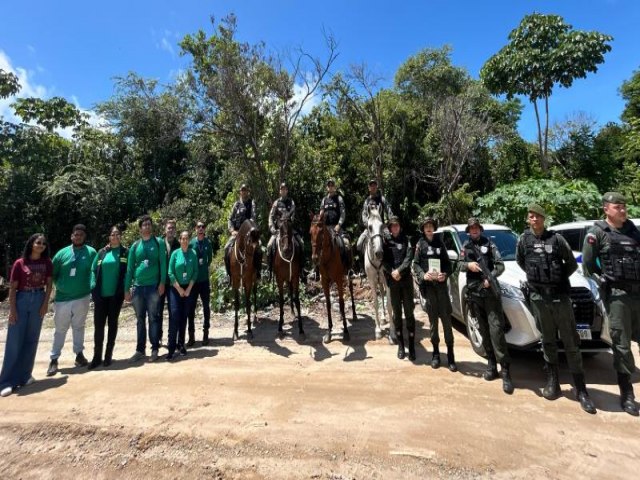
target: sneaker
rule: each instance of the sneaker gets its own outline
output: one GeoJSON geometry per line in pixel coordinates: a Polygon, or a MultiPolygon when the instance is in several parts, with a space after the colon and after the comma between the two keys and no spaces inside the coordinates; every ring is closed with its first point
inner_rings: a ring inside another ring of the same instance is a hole
{"type": "Polygon", "coordinates": [[[0,392],[0,397],[6,397],[12,394],[13,392],[13,388],[10,386],[3,388],[0,392]]]}
{"type": "Polygon", "coordinates": [[[150,358],[150,362],[154,362],[158,360],[158,350],[154,350],[156,349],[152,350],[150,358]]]}
{"type": "Polygon", "coordinates": [[[58,360],[56,359],[52,359],[47,370],[46,375],[50,377],[50,376],[54,376],[58,371],[58,360]]]}
{"type": "Polygon", "coordinates": [[[89,363],[87,359],[85,357],[82,352],[81,352],[76,355],[75,364],[76,367],[84,367],[88,365],[89,363]]]}
{"type": "Polygon", "coordinates": [[[145,357],[144,353],[136,351],[132,357],[127,361],[130,363],[135,363],[141,360],[145,357]]]}
{"type": "Polygon", "coordinates": [[[34,377],[33,376],[29,376],[31,377],[25,382],[24,386],[28,386],[32,384],[36,381],[34,377]]]}

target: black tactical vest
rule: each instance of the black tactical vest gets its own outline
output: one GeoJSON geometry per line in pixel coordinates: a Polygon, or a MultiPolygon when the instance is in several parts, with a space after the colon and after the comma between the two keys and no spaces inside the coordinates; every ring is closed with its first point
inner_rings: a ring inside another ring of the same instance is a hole
{"type": "Polygon", "coordinates": [[[279,216],[288,215],[292,207],[292,201],[290,197],[282,198],[281,197],[277,200],[276,204],[276,208],[279,212],[279,216]]]}
{"type": "Polygon", "coordinates": [[[385,256],[388,263],[391,263],[392,268],[394,269],[400,266],[406,257],[409,244],[408,238],[405,234],[401,232],[396,239],[392,235],[387,241],[387,247],[385,250],[385,256]]]}
{"type": "MultiPolygon", "coordinates": [[[[429,242],[424,236],[418,242],[418,247],[419,255],[417,261],[421,268],[426,272],[428,269],[429,263],[429,259],[441,259],[441,251],[445,249],[444,245],[440,239],[436,236],[434,236],[433,241],[429,242]]],[[[445,266],[441,265],[441,270],[445,266]]]]}
{"type": "MultiPolygon", "coordinates": [[[[494,268],[494,261],[491,247],[491,243],[488,238],[481,236],[474,250],[474,242],[470,239],[467,240],[464,245],[465,262],[480,262],[478,257],[483,256],[486,264],[490,272],[493,272],[494,268]]],[[[483,276],[482,271],[478,272],[466,271],[467,279],[467,283],[478,282],[483,281],[483,276]]]]}
{"type": "Polygon", "coordinates": [[[334,226],[338,224],[340,219],[341,212],[338,193],[332,196],[326,196],[323,200],[323,208],[325,212],[325,221],[326,225],[330,226],[334,226]]]}
{"type": "Polygon", "coordinates": [[[555,232],[549,231],[544,232],[541,238],[537,238],[530,230],[526,230],[523,237],[525,253],[525,265],[527,281],[533,284],[542,284],[552,286],[564,286],[567,281],[562,255],[560,251],[560,245],[555,232]]]}
{"type": "Polygon", "coordinates": [[[640,282],[640,231],[634,226],[629,233],[625,234],[612,230],[606,222],[599,221],[595,224],[600,227],[605,233],[608,238],[609,242],[608,248],[603,248],[600,253],[600,257],[602,262],[602,270],[606,278],[613,282],[623,282],[636,283],[640,282]]]}
{"type": "Polygon", "coordinates": [[[244,221],[251,218],[252,214],[252,201],[253,200],[249,199],[245,202],[238,200],[236,203],[235,213],[232,222],[233,226],[235,230],[239,230],[241,226],[244,221]]]}

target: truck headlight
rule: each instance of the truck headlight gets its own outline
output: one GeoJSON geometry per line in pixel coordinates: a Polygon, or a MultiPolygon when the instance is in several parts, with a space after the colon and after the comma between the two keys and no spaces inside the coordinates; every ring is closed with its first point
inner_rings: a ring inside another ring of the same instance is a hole
{"type": "Polygon", "coordinates": [[[501,295],[505,297],[512,298],[520,301],[524,301],[525,299],[521,289],[520,288],[505,284],[500,284],[501,295]]]}

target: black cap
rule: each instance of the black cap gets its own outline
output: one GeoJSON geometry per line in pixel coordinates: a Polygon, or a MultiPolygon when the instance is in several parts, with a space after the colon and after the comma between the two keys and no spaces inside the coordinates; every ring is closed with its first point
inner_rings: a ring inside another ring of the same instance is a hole
{"type": "Polygon", "coordinates": [[[467,227],[466,227],[464,232],[469,233],[471,227],[476,225],[479,226],[481,231],[485,231],[481,224],[479,219],[476,217],[472,217],[470,218],[469,218],[467,227]]]}
{"type": "Polygon", "coordinates": [[[331,178],[326,181],[326,186],[333,185],[335,186],[335,180],[331,178]]]}
{"type": "Polygon", "coordinates": [[[374,184],[377,186],[378,184],[377,180],[374,178],[375,179],[371,179],[368,184],[370,186],[374,184]]]}
{"type": "Polygon", "coordinates": [[[286,182],[283,182],[281,183],[279,188],[281,189],[285,188],[288,189],[288,184],[287,186],[286,182]]]}

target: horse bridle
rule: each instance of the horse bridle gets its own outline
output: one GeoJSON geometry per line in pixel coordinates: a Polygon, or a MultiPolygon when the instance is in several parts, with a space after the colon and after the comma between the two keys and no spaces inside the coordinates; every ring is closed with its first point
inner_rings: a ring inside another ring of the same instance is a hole
{"type": "Polygon", "coordinates": [[[244,276],[244,267],[246,263],[246,252],[247,248],[248,240],[247,240],[251,233],[252,233],[253,229],[250,229],[243,237],[244,242],[243,251],[241,252],[238,251],[238,238],[234,243],[234,254],[237,262],[240,266],[240,274],[241,280],[244,276]]]}
{"type": "Polygon", "coordinates": [[[368,239],[367,252],[367,256],[369,260],[370,265],[372,265],[376,270],[376,272],[378,272],[382,269],[383,265],[383,263],[381,260],[379,266],[376,267],[375,263],[371,256],[371,251],[373,248],[373,240],[378,237],[382,238],[382,233],[378,233],[373,235],[372,236],[368,235],[368,239]]]}
{"type": "Polygon", "coordinates": [[[291,258],[287,259],[283,254],[281,249],[280,238],[280,233],[279,231],[276,240],[278,254],[281,259],[285,262],[289,264],[289,282],[292,278],[292,272],[293,262],[295,255],[295,246],[293,238],[294,236],[292,230],[290,241],[292,245],[292,251],[291,258]]]}
{"type": "Polygon", "coordinates": [[[321,261],[322,257],[324,241],[324,236],[327,229],[324,220],[320,221],[320,219],[316,220],[318,221],[314,221],[311,223],[320,226],[318,235],[319,237],[321,232],[322,234],[322,241],[319,242],[318,253],[318,257],[321,261]]]}

